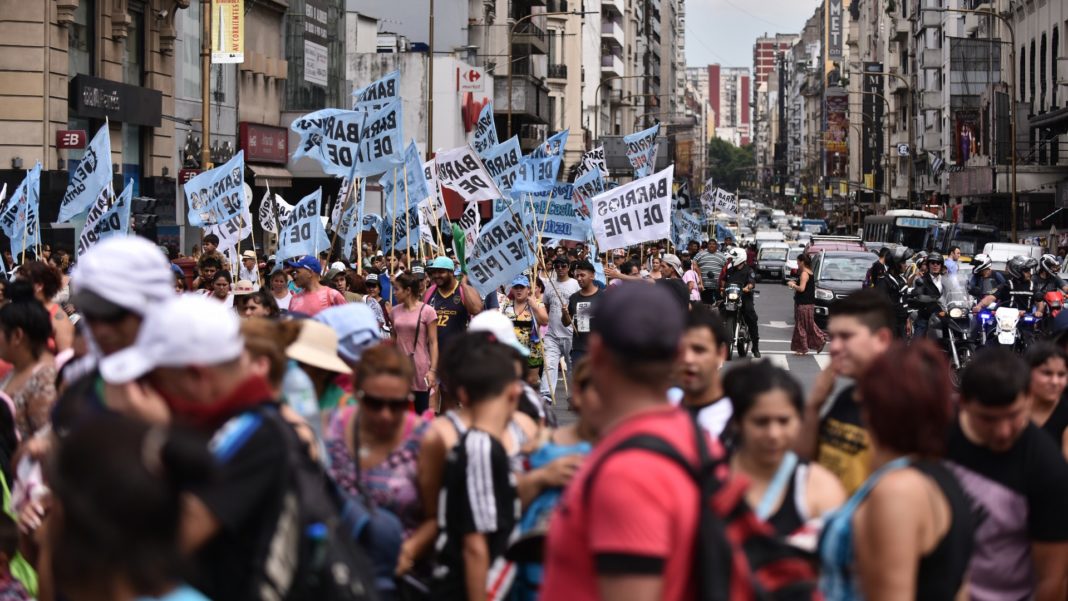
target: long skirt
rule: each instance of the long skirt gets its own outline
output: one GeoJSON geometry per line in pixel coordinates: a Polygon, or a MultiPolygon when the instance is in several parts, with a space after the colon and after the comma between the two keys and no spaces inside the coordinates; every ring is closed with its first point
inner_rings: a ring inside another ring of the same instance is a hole
{"type": "Polygon", "coordinates": [[[819,352],[827,342],[827,338],[823,331],[816,325],[814,318],[814,304],[796,304],[795,309],[795,325],[791,342],[791,351],[799,353],[807,353],[810,349],[819,352]]]}

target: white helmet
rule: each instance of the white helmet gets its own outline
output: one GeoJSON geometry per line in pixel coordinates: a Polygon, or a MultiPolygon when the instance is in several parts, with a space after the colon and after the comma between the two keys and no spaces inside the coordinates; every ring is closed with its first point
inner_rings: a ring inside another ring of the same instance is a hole
{"type": "Polygon", "coordinates": [[[747,262],[748,258],[746,251],[738,246],[730,250],[730,254],[733,266],[736,268],[740,267],[747,262]]]}
{"type": "Polygon", "coordinates": [[[987,254],[976,254],[972,261],[973,272],[980,272],[992,266],[992,260],[987,254]]]}

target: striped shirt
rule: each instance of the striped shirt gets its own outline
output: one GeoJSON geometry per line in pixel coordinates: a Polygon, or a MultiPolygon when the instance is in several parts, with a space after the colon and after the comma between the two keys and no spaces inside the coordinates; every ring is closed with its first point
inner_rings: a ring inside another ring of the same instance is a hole
{"type": "Polygon", "coordinates": [[[702,250],[694,256],[693,260],[698,265],[701,277],[706,283],[707,288],[710,281],[717,281],[727,259],[727,255],[720,252],[712,253],[706,250],[702,250]],[[709,278],[709,272],[713,272],[713,277],[709,278]]]}

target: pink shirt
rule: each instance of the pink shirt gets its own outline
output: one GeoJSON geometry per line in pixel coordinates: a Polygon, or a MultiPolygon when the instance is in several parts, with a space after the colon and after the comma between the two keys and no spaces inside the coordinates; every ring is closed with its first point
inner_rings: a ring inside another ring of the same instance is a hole
{"type": "Polygon", "coordinates": [[[290,301],[289,306],[289,312],[305,314],[312,317],[330,306],[343,305],[346,301],[339,291],[324,286],[315,292],[304,292],[294,295],[290,301]]]}
{"type": "Polygon", "coordinates": [[[415,373],[412,387],[413,391],[421,392],[429,390],[425,378],[429,371],[430,365],[429,342],[430,328],[437,328],[437,314],[433,307],[421,302],[412,310],[406,309],[403,304],[395,305],[392,310],[393,330],[396,334],[396,343],[403,353],[412,357],[415,367],[415,373]],[[418,337],[415,336],[418,328],[418,337]]]}
{"type": "Polygon", "coordinates": [[[683,282],[687,284],[688,288],[690,283],[694,283],[694,287],[690,291],[690,301],[700,301],[701,299],[699,289],[698,291],[699,282],[697,274],[691,269],[685,272],[682,277],[683,282]]]}

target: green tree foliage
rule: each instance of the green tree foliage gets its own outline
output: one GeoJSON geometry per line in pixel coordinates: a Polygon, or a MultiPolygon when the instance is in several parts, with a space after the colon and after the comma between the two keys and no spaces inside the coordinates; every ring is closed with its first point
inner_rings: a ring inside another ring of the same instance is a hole
{"type": "Polygon", "coordinates": [[[728,190],[733,191],[739,188],[743,180],[752,173],[752,168],[755,164],[754,150],[752,144],[741,147],[736,146],[722,139],[713,138],[708,145],[708,176],[712,178],[715,186],[728,190]]]}

